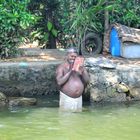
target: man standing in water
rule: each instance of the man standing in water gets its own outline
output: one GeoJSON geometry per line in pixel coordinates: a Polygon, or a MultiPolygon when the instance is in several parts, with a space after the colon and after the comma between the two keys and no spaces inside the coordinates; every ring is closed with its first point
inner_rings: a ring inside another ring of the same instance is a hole
{"type": "Polygon", "coordinates": [[[74,48],[69,48],[67,51],[67,55],[66,60],[64,63],[59,65],[56,71],[56,77],[57,83],[59,87],[60,91],[60,98],[59,105],[61,110],[76,112],[82,111],[82,93],[83,93],[86,86],[89,81],[89,75],[87,71],[86,70],[83,65],[79,67],[78,71],[75,71],[73,68],[74,63],[76,59],[78,56],[77,50],[74,48]]]}

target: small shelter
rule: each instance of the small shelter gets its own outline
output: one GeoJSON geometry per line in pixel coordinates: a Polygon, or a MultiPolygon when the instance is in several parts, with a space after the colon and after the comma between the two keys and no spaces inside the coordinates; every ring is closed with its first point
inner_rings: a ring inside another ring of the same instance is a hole
{"type": "Polygon", "coordinates": [[[126,58],[140,58],[140,29],[131,28],[121,24],[115,23],[116,24],[112,24],[109,29],[107,35],[107,40],[104,46],[104,47],[103,51],[111,53],[112,56],[120,56],[126,58]]]}

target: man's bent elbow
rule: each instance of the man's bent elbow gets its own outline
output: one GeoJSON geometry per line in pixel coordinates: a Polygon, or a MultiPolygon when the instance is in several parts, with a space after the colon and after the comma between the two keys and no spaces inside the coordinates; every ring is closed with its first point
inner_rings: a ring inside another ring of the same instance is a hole
{"type": "Polygon", "coordinates": [[[57,85],[60,87],[64,84],[60,81],[57,81],[57,85]]]}
{"type": "Polygon", "coordinates": [[[85,79],[85,83],[88,84],[89,84],[90,80],[90,77],[88,77],[85,79]]]}

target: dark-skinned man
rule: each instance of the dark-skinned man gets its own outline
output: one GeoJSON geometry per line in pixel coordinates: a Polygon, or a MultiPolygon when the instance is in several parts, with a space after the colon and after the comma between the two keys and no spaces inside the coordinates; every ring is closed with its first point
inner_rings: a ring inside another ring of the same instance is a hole
{"type": "Polygon", "coordinates": [[[59,106],[61,110],[66,111],[78,112],[82,111],[82,95],[87,84],[88,84],[89,80],[89,75],[87,71],[84,66],[85,65],[81,65],[78,69],[78,71],[75,71],[73,65],[74,67],[74,63],[78,56],[77,50],[74,48],[71,48],[67,49],[67,55],[64,63],[61,64],[57,67],[56,72],[56,78],[58,86],[59,86],[60,94],[59,106]]]}

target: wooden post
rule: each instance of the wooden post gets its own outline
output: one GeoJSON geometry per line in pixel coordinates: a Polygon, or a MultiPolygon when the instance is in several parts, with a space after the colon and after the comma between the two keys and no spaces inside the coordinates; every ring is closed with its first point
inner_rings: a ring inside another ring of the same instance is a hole
{"type": "MultiPolygon", "coordinates": [[[[107,48],[109,45],[109,41],[108,32],[107,34],[109,27],[109,11],[108,10],[104,10],[104,22],[105,20],[104,25],[104,33],[103,46],[103,54],[106,54],[108,49],[107,48]]],[[[107,7],[108,3],[106,0],[106,5],[107,7]]]]}

